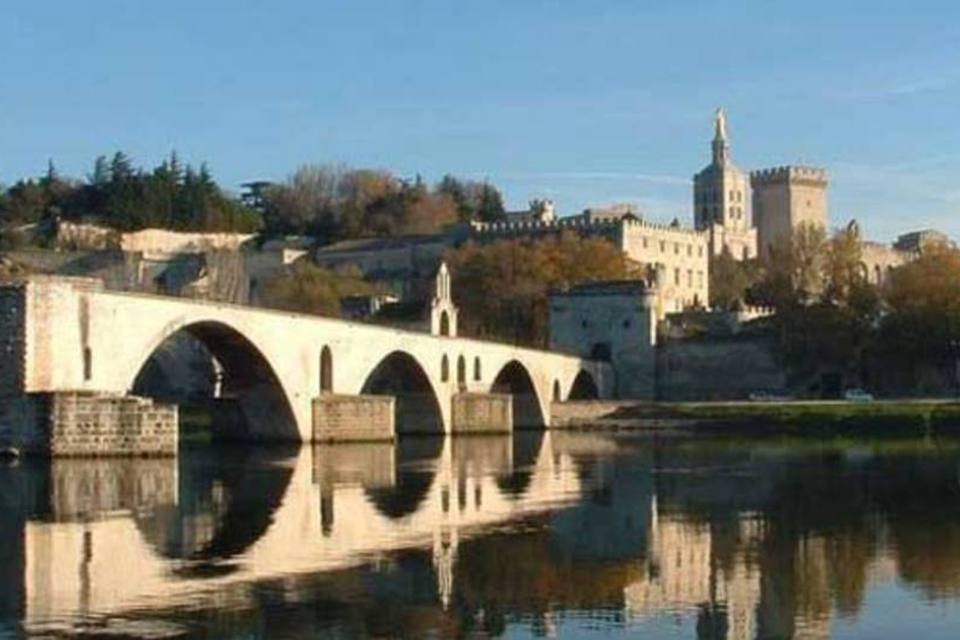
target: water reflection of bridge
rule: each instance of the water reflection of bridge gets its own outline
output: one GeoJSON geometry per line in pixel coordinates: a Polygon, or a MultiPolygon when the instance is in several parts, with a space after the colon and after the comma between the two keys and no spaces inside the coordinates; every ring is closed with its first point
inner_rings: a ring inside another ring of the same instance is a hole
{"type": "Polygon", "coordinates": [[[23,586],[24,619],[28,622],[90,612],[107,613],[159,604],[166,606],[217,592],[228,584],[342,568],[401,547],[433,545],[440,599],[449,598],[458,539],[473,530],[579,498],[580,484],[570,454],[554,445],[560,434],[547,433],[501,438],[428,439],[405,441],[403,451],[391,445],[341,445],[297,451],[293,456],[250,462],[225,457],[192,461],[188,456],[178,470],[177,460],[60,460],[50,463],[50,518],[24,521],[23,586]],[[184,490],[182,474],[192,474],[190,492],[184,490]]]}
{"type": "MultiPolygon", "coordinates": [[[[0,580],[0,621],[24,619],[30,626],[54,617],[128,613],[176,618],[186,609],[261,612],[305,605],[320,608],[345,629],[414,636],[460,632],[482,616],[488,632],[500,634],[511,616],[532,620],[548,631],[556,611],[594,611],[631,624],[666,618],[685,622],[696,637],[732,640],[756,637],[827,638],[838,611],[850,621],[864,606],[872,586],[897,579],[933,599],[959,594],[956,457],[872,457],[857,451],[793,455],[788,452],[685,447],[646,443],[633,449],[614,439],[554,432],[514,438],[403,441],[402,448],[378,445],[336,446],[268,457],[186,456],[181,461],[54,461],[40,475],[0,468],[0,481],[12,489],[0,495],[0,507],[20,517],[0,519],[0,580]],[[400,620],[396,612],[409,605],[416,613],[400,620]]],[[[316,628],[290,629],[290,635],[307,635],[316,628]]]]}

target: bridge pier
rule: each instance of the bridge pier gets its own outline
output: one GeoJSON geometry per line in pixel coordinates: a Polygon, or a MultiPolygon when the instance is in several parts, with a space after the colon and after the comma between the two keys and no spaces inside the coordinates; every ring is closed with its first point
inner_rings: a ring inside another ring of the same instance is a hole
{"type": "Polygon", "coordinates": [[[331,393],[318,396],[312,400],[312,442],[323,442],[391,441],[395,439],[396,429],[394,418],[395,412],[395,397],[383,395],[344,395],[331,393]]]}
{"type": "Polygon", "coordinates": [[[511,433],[513,429],[512,395],[500,393],[475,393],[461,392],[452,396],[452,406],[451,433],[456,434],[489,433],[511,433]]]}

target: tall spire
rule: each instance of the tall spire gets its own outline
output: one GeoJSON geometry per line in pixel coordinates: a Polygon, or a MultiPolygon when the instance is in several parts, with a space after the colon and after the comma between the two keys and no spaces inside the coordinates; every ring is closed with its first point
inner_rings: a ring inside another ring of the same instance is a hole
{"type": "Polygon", "coordinates": [[[715,135],[712,143],[713,157],[713,161],[715,165],[721,165],[726,164],[729,160],[729,146],[727,138],[726,115],[723,108],[718,108],[715,113],[715,135]]]}

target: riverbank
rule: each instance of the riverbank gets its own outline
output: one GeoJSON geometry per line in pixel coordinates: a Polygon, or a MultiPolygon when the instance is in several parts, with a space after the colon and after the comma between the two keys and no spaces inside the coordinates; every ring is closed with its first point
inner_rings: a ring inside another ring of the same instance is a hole
{"type": "Polygon", "coordinates": [[[553,425],[560,428],[589,428],[720,432],[755,435],[769,433],[809,436],[839,436],[876,435],[913,437],[940,434],[960,434],[960,402],[952,400],[882,400],[870,402],[825,401],[726,402],[583,401],[553,404],[553,425]]]}

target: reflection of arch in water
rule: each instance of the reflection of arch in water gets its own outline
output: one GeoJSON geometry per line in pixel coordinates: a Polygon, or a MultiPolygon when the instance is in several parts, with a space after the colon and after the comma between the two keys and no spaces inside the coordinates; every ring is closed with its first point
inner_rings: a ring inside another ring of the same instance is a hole
{"type": "Polygon", "coordinates": [[[546,423],[541,407],[539,398],[531,377],[526,368],[518,360],[511,360],[500,371],[493,382],[492,389],[493,393],[508,393],[512,394],[513,419],[515,428],[543,428],[546,423]]]}
{"type": "Polygon", "coordinates": [[[598,387],[592,375],[585,370],[580,370],[573,382],[568,396],[570,400],[582,400],[597,399],[599,396],[598,387]]]}
{"type": "Polygon", "coordinates": [[[368,376],[361,390],[361,394],[390,395],[395,397],[395,408],[396,428],[398,434],[413,433],[440,434],[444,432],[442,414],[436,393],[424,369],[413,356],[401,351],[394,351],[384,358],[368,376]]]}
{"type": "Polygon", "coordinates": [[[364,492],[371,500],[378,512],[391,519],[399,519],[417,511],[427,496],[435,478],[433,463],[440,457],[444,441],[442,438],[414,438],[400,441],[397,446],[397,471],[395,484],[391,487],[365,487],[364,492]]]}
{"type": "MultiPolygon", "coordinates": [[[[163,396],[163,391],[155,386],[156,380],[150,358],[156,351],[173,354],[184,353],[182,349],[172,345],[187,336],[198,342],[216,361],[222,374],[213,386],[219,389],[220,403],[236,407],[235,415],[239,423],[239,430],[222,434],[229,437],[264,438],[275,440],[299,440],[299,434],[288,398],[273,368],[259,349],[240,332],[223,323],[215,321],[202,321],[180,327],[161,338],[146,357],[130,387],[134,394],[151,397],[163,396]]],[[[187,352],[184,357],[193,357],[187,352]]]]}
{"type": "MultiPolygon", "coordinates": [[[[197,561],[229,558],[243,553],[261,538],[273,521],[273,514],[279,507],[287,490],[293,470],[289,464],[277,464],[276,460],[248,450],[231,450],[227,452],[182,452],[179,462],[179,499],[177,504],[159,508],[146,516],[135,514],[137,527],[151,546],[163,557],[197,561]],[[212,518],[214,524],[211,531],[209,523],[212,518]]],[[[196,570],[203,574],[202,564],[196,570]]]]}
{"type": "Polygon", "coordinates": [[[513,434],[513,440],[512,444],[513,454],[512,468],[509,473],[501,474],[496,477],[496,483],[504,495],[514,500],[520,499],[530,486],[536,462],[543,444],[544,435],[542,431],[521,431],[513,434]]]}

